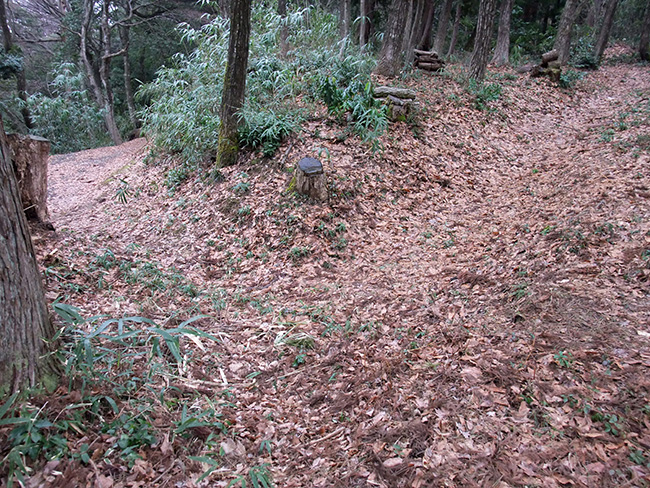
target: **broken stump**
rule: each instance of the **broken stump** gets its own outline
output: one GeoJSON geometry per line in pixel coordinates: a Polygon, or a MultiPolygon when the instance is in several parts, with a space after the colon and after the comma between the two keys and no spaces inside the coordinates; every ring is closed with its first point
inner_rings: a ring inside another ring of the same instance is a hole
{"type": "Polygon", "coordinates": [[[46,139],[37,136],[16,134],[8,134],[7,138],[13,164],[20,191],[24,211],[27,218],[36,220],[51,227],[47,203],[47,173],[50,148],[50,142],[46,139]]]}
{"type": "Polygon", "coordinates": [[[295,187],[297,192],[318,201],[325,201],[328,197],[325,173],[321,162],[314,158],[308,157],[304,157],[297,163],[295,175],[295,187]]]}

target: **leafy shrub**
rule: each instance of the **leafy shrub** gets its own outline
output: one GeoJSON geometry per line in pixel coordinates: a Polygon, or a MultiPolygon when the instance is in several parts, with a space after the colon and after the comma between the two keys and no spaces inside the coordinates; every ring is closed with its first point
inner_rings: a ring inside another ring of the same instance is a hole
{"type": "Polygon", "coordinates": [[[568,68],[563,70],[560,76],[559,85],[562,88],[568,89],[572,89],[576,87],[577,82],[584,78],[585,74],[579,71],[572,69],[568,68]]]}
{"type": "Polygon", "coordinates": [[[474,98],[474,105],[476,109],[484,111],[485,110],[490,110],[490,103],[496,101],[501,97],[502,91],[502,86],[498,83],[481,83],[471,78],[468,85],[467,90],[474,98]]]}
{"type": "Polygon", "coordinates": [[[39,93],[33,95],[27,99],[35,127],[32,133],[50,139],[53,154],[77,151],[91,147],[97,147],[110,144],[110,139],[104,127],[102,112],[91,99],[88,93],[84,88],[83,76],[73,63],[63,63],[52,71],[53,80],[49,84],[50,96],[39,93]]]}

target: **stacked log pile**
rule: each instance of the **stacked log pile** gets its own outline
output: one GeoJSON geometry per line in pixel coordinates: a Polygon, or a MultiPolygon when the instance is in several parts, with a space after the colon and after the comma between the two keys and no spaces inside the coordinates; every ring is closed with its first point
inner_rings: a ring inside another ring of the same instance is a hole
{"type": "Polygon", "coordinates": [[[390,120],[395,121],[399,120],[404,121],[408,116],[416,102],[415,103],[416,94],[413,90],[402,88],[384,86],[380,86],[374,88],[374,97],[386,104],[389,108],[389,116],[390,120]]]}
{"type": "Polygon", "coordinates": [[[530,77],[536,77],[547,76],[552,81],[559,82],[561,73],[561,64],[558,59],[559,55],[558,51],[552,50],[542,55],[540,64],[532,66],[530,73],[530,77]]]}
{"type": "Polygon", "coordinates": [[[440,58],[436,52],[432,51],[425,51],[414,49],[415,57],[414,64],[415,68],[421,69],[426,71],[435,72],[441,71],[445,65],[444,61],[440,58]]]}

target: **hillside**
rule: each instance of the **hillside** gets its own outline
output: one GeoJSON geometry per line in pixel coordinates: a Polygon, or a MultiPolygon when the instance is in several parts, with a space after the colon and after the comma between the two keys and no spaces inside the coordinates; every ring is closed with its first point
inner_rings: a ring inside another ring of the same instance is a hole
{"type": "MultiPolygon", "coordinates": [[[[154,371],[145,353],[117,361],[108,376],[117,382],[93,385],[91,395],[112,397],[119,411],[98,402],[94,432],[71,429],[64,434],[72,452],[87,452],[91,461],[69,460],[35,471],[31,485],[82,486],[225,486],[236,478],[270,474],[278,487],[571,486],[648,486],[650,455],[650,305],[648,283],[650,272],[650,67],[611,61],[567,90],[505,70],[491,73],[489,81],[503,87],[499,99],[482,103],[460,85],[455,76],[416,75],[400,83],[417,91],[421,109],[414,120],[393,124],[382,140],[383,151],[374,153],[323,112],[309,122],[302,133],[285,142],[272,160],[248,153],[238,166],[215,172],[209,163],[172,189],[165,182],[183,180],[170,159],[148,154],[142,139],[124,146],[51,158],[51,208],[56,234],[36,230],[35,242],[45,274],[49,298],[79,307],[83,316],[146,317],[167,330],[203,313],[192,325],[216,337],[182,338],[180,365],[168,351],[161,354],[174,367],[154,371]],[[322,158],[330,182],[330,202],[316,205],[287,191],[294,163],[304,155],[322,158]],[[129,386],[120,383],[117,372],[133,379],[129,386]],[[121,436],[136,440],[127,451],[121,436]],[[206,481],[196,481],[212,466],[206,481]]],[[[66,406],[93,403],[66,385],[41,404],[51,419],[68,416],[66,406]]]]}

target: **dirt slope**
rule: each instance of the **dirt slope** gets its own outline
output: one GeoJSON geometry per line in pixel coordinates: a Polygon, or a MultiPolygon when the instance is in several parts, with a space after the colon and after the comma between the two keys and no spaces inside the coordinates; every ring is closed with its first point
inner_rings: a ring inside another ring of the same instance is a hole
{"type": "MultiPolygon", "coordinates": [[[[192,440],[172,436],[175,456],[169,456],[169,443],[152,446],[130,480],[156,486],[191,485],[207,467],[187,461],[186,454],[213,455],[221,467],[208,478],[210,486],[224,486],[251,466],[268,463],[278,486],[648,486],[650,454],[648,371],[650,364],[650,301],[648,297],[650,242],[649,165],[650,69],[646,66],[613,64],[587,75],[574,92],[500,71],[491,78],[503,86],[503,95],[484,112],[452,77],[416,76],[405,83],[418,91],[422,105],[417,124],[396,123],[383,140],[384,152],[375,155],[327,118],[310,124],[303,135],[287,142],[273,162],[252,157],[239,166],[215,173],[208,164],[176,189],[169,190],[169,164],[159,157],[142,166],[142,141],[117,148],[114,157],[106,150],[52,160],[51,209],[58,236],[40,235],[37,241],[48,275],[49,296],[80,306],[86,314],[144,315],[167,327],[201,312],[212,316],[197,323],[221,339],[207,350],[187,344],[192,360],[182,374],[168,381],[197,409],[214,404],[230,427],[218,453],[198,430],[192,440]],[[302,155],[321,155],[330,179],[331,200],[325,205],[310,204],[286,191],[291,164],[302,155]],[[119,179],[129,184],[127,203],[118,202],[119,179]],[[89,155],[103,166],[88,167],[89,155]]],[[[118,483],[128,479],[100,459],[111,439],[96,442],[99,473],[118,483]]],[[[170,412],[156,408],[149,414],[160,438],[173,432],[170,412]]],[[[68,469],[59,482],[81,476],[92,479],[92,471],[68,469]]]]}

